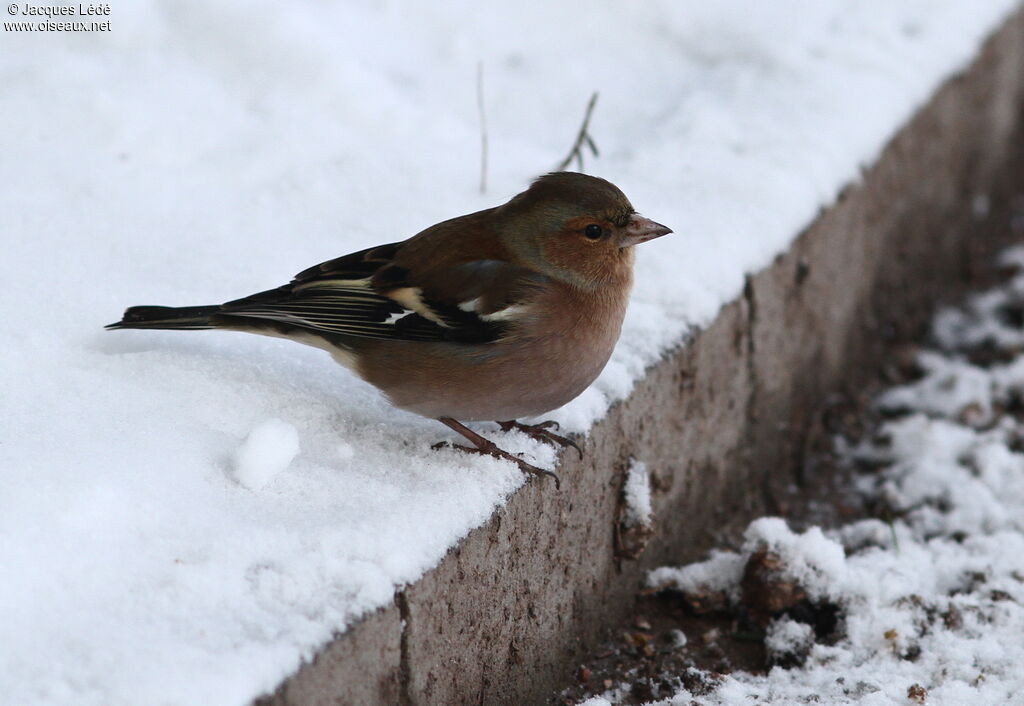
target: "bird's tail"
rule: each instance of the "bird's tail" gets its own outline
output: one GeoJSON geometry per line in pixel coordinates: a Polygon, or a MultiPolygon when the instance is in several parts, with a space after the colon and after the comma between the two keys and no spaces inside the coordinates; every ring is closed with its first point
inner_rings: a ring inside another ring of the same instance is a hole
{"type": "Polygon", "coordinates": [[[194,330],[211,329],[216,327],[210,320],[211,315],[221,309],[219,305],[179,307],[149,306],[134,306],[127,309],[124,313],[121,321],[109,324],[105,328],[109,330],[116,329],[149,329],[194,330]]]}

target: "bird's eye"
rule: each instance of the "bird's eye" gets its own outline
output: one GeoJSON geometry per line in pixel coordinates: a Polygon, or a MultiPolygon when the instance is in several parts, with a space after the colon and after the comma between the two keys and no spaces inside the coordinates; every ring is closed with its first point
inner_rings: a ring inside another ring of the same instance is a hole
{"type": "Polygon", "coordinates": [[[584,232],[585,237],[592,240],[596,240],[601,238],[603,234],[603,229],[598,224],[590,224],[585,227],[584,232]]]}

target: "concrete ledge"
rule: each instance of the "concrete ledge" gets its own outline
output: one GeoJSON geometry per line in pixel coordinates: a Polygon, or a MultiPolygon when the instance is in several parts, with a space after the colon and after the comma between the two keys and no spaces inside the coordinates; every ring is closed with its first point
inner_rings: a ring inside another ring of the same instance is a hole
{"type": "Polygon", "coordinates": [[[562,492],[545,483],[530,483],[419,581],[396,594],[395,604],[376,612],[339,637],[260,704],[444,704],[541,703],[568,680],[578,657],[601,638],[603,630],[624,618],[648,568],[699,556],[721,530],[743,525],[757,513],[779,512],[773,501],[777,488],[802,480],[800,461],[825,396],[866,379],[885,343],[917,334],[936,300],[954,296],[972,268],[991,256],[999,240],[990,216],[1024,188],[1024,13],[1021,9],[992,37],[969,70],[946,83],[887,147],[881,157],[767,269],[748,278],[744,295],[724,308],[713,324],[649,371],[629,399],[615,406],[585,440],[585,460],[568,453],[561,461],[562,492]],[[652,473],[656,519],[654,535],[628,559],[615,549],[624,472],[632,457],[645,462],[652,473]]]}

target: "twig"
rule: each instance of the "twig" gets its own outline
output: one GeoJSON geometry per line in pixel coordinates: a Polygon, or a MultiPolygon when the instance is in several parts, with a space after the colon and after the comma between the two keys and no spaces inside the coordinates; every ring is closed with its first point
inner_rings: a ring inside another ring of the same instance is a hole
{"type": "Polygon", "coordinates": [[[583,171],[583,150],[584,146],[589,147],[595,157],[600,156],[596,145],[588,130],[591,117],[598,98],[598,93],[594,91],[588,103],[583,121],[575,141],[571,149],[565,159],[557,166],[556,171],[564,171],[575,158],[579,170],[583,171]]]}
{"type": "Polygon", "coordinates": [[[485,106],[483,90],[483,62],[479,61],[477,67],[477,98],[481,135],[481,154],[480,183],[479,187],[481,195],[486,192],[487,184],[488,152],[488,139],[485,106]]]}

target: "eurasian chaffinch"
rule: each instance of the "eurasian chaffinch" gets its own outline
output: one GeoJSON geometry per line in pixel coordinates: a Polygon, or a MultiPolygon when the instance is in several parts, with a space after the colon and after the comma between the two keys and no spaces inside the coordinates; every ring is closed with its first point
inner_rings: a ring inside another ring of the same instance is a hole
{"type": "Polygon", "coordinates": [[[624,194],[608,181],[579,173],[555,172],[541,177],[505,204],[436,224],[404,241],[370,248],[319,264],[299,273],[290,284],[218,305],[188,307],[134,306],[107,329],[228,329],[284,337],[327,350],[339,362],[382,391],[395,406],[441,421],[475,445],[456,448],[511,460],[525,472],[552,475],[507,452],[457,421],[510,420],[497,422],[503,430],[517,429],[541,440],[576,447],[571,441],[550,431],[552,424],[523,425],[514,419],[541,415],[577,397],[602,371],[619,336],[632,282],[633,246],[671,232],[668,228],[637,214],[624,194]]]}

